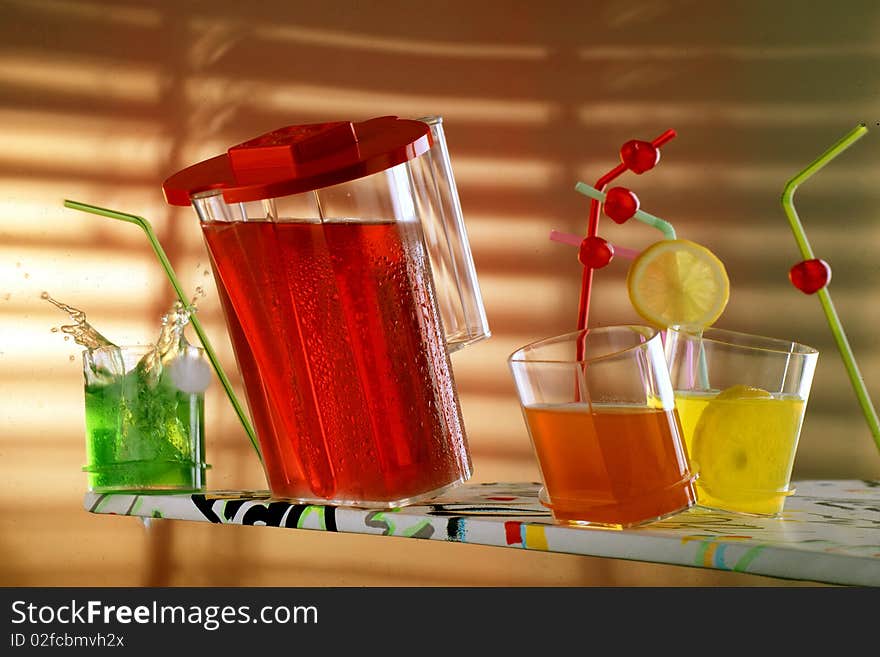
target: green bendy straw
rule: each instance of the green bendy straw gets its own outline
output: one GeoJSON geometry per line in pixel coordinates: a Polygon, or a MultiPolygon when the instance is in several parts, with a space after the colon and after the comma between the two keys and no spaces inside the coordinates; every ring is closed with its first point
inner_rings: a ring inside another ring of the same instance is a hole
{"type": "MultiPolygon", "coordinates": [[[[867,126],[862,123],[853,129],[800,172],[787,182],[782,193],[781,202],[788,219],[800,252],[805,260],[811,260],[815,257],[795,208],[793,200],[794,194],[799,185],[812,176],[867,133],[867,126]]],[[[876,445],[880,450],[880,422],[872,403],[844,331],[831,299],[826,285],[816,292],[843,361],[848,375],[876,445]]]]}
{"type": "MultiPolygon", "coordinates": [[[[145,233],[160,263],[179,299],[187,308],[190,304],[177,278],[171,265],[149,222],[142,217],[95,206],[71,200],[64,200],[64,207],[111,218],[138,225],[145,233]]],[[[235,394],[229,381],[206,335],[196,314],[192,312],[190,319],[193,327],[246,433],[262,465],[263,461],[254,430],[235,394]]]]}
{"type": "MultiPolygon", "coordinates": [[[[661,231],[666,239],[672,240],[676,239],[676,234],[673,226],[668,222],[660,218],[638,209],[633,216],[633,217],[640,221],[661,231]]],[[[575,187],[576,191],[584,195],[604,203],[606,197],[605,193],[583,182],[578,182],[575,187]]]]}

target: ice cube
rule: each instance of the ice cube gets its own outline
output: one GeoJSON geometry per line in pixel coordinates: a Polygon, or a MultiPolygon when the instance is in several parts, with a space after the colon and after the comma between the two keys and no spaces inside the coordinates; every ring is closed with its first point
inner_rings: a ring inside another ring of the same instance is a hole
{"type": "Polygon", "coordinates": [[[125,375],[125,365],[121,349],[113,345],[90,351],[88,356],[84,360],[86,381],[89,386],[113,384],[125,375]]]}

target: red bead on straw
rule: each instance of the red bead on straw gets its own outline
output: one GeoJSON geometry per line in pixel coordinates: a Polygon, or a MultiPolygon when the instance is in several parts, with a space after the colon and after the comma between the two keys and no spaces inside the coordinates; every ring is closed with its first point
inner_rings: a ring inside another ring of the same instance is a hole
{"type": "Polygon", "coordinates": [[[599,269],[603,268],[609,264],[613,258],[614,254],[614,247],[601,237],[595,236],[584,238],[579,247],[578,259],[585,266],[595,269],[599,269]]]}
{"type": "MultiPolygon", "coordinates": [[[[675,137],[677,132],[670,128],[650,142],[632,140],[625,143],[621,149],[621,163],[616,166],[597,180],[594,186],[597,190],[604,192],[607,185],[629,169],[638,175],[652,168],[658,163],[660,156],[660,147],[675,137]]],[[[578,311],[578,330],[587,328],[593,268],[586,264],[583,271],[581,292],[578,311]]],[[[587,238],[597,237],[600,208],[599,200],[592,199],[590,204],[587,233],[587,238]]]]}
{"type": "Polygon", "coordinates": [[[618,224],[622,224],[632,218],[639,209],[640,205],[639,199],[633,192],[626,188],[622,187],[613,187],[607,192],[604,204],[604,213],[610,218],[618,224]]]}
{"type": "Polygon", "coordinates": [[[795,287],[804,293],[809,295],[817,292],[827,286],[831,278],[831,269],[827,262],[821,259],[809,259],[801,262],[793,266],[789,272],[789,279],[795,287]]]}

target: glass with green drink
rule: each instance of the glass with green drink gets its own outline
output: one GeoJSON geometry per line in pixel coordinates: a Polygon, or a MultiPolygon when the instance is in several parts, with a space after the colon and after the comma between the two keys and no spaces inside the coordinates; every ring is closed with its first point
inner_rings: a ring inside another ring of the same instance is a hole
{"type": "Polygon", "coordinates": [[[83,348],[87,464],[82,468],[88,475],[88,489],[93,492],[135,491],[139,492],[192,491],[205,488],[205,471],[209,467],[204,460],[204,392],[212,380],[204,349],[190,345],[183,332],[193,318],[195,299],[188,307],[179,301],[162,317],[159,337],[153,345],[117,346],[90,325],[83,311],[54,299],[45,291],[41,297],[67,314],[73,323],[59,328],[83,348]]]}
{"type": "Polygon", "coordinates": [[[155,345],[134,347],[110,345],[84,350],[86,446],[89,491],[99,492],[122,491],[185,491],[202,489],[205,485],[204,438],[204,391],[209,373],[202,349],[189,345],[162,355],[155,345]]]}

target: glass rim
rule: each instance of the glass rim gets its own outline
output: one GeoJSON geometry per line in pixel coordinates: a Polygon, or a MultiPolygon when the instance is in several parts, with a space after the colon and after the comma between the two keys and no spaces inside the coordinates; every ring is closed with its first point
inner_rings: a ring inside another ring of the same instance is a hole
{"type": "Polygon", "coordinates": [[[696,338],[703,341],[750,351],[802,356],[806,357],[818,355],[818,349],[798,342],[767,336],[711,327],[698,330],[689,329],[684,327],[669,327],[666,331],[686,336],[696,338]]]}
{"type": "Polygon", "coordinates": [[[443,119],[442,115],[429,114],[431,115],[425,115],[420,117],[416,120],[420,121],[429,125],[429,126],[440,125],[443,123],[443,119]]]}
{"type": "Polygon", "coordinates": [[[594,328],[589,328],[536,340],[520,347],[510,354],[507,359],[508,363],[542,363],[565,364],[585,364],[613,358],[634,350],[641,349],[660,336],[660,329],[645,325],[627,324],[623,325],[612,325],[594,328]],[[602,334],[616,332],[621,332],[622,329],[627,329],[630,334],[637,334],[646,337],[645,341],[620,349],[615,350],[592,358],[572,359],[523,358],[517,356],[522,356],[526,350],[534,349],[573,340],[584,334],[602,334]]]}

